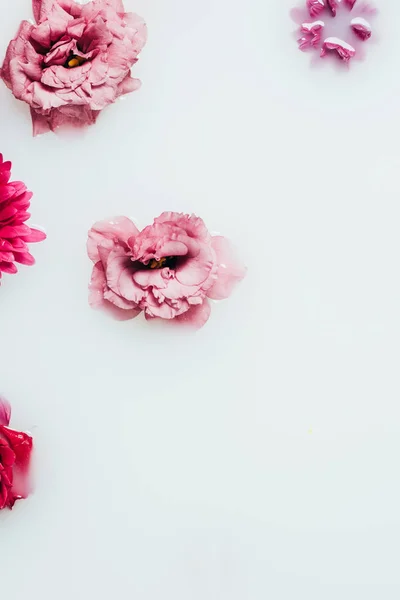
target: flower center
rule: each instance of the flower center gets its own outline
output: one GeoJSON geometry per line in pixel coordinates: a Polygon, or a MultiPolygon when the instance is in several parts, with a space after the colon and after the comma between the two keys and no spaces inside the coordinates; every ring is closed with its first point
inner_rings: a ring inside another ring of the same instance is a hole
{"type": "Polygon", "coordinates": [[[148,263],[148,268],[153,269],[159,269],[167,267],[171,269],[175,269],[176,257],[171,256],[173,257],[163,257],[159,260],[153,259],[148,263]]]}
{"type": "Polygon", "coordinates": [[[68,68],[74,68],[81,65],[86,62],[86,58],[77,55],[73,55],[68,58],[68,59],[65,66],[68,68]]]}

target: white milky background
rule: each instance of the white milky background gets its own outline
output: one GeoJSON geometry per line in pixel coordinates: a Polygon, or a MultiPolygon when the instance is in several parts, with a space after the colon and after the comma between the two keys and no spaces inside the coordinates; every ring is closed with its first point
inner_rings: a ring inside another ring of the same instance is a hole
{"type": "MultiPolygon", "coordinates": [[[[45,226],[49,240],[32,248],[38,264],[4,280],[0,290],[0,390],[13,403],[13,427],[30,430],[35,438],[35,494],[0,516],[0,597],[9,600],[109,600],[398,600],[400,593],[399,549],[400,355],[400,149],[399,2],[395,0],[376,1],[381,11],[365,62],[354,63],[349,72],[310,68],[308,56],[299,52],[291,35],[290,0],[126,0],[125,7],[146,17],[150,39],[134,71],[144,86],[103,113],[97,125],[82,135],[31,137],[29,110],[0,85],[0,151],[13,162],[13,179],[22,179],[33,192],[32,223],[45,226]],[[233,239],[249,268],[247,277],[229,300],[214,305],[209,323],[198,333],[178,333],[147,325],[140,319],[120,324],[87,307],[87,287],[91,266],[85,252],[86,232],[95,220],[124,213],[144,226],[164,210],[193,211],[204,218],[209,228],[233,239]]],[[[31,17],[30,0],[9,1],[3,5],[0,24],[0,49],[2,56],[21,19],[31,17]]]]}

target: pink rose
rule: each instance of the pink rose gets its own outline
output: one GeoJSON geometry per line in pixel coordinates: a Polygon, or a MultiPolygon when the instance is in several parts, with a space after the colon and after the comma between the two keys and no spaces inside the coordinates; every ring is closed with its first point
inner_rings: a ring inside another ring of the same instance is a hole
{"type": "Polygon", "coordinates": [[[23,20],[15,39],[10,42],[1,71],[1,76],[16,98],[30,104],[34,135],[53,130],[62,125],[85,126],[95,122],[101,110],[116,100],[120,96],[140,87],[140,81],[131,77],[130,71],[146,41],[147,30],[144,21],[134,13],[125,13],[122,0],[94,0],[84,5],[78,4],[71,0],[33,0],[33,9],[36,25],[23,20]]]}
{"type": "Polygon", "coordinates": [[[4,508],[8,508],[12,509],[16,500],[27,497],[30,490],[29,479],[29,474],[30,462],[33,444],[31,436],[25,433],[16,431],[8,427],[11,414],[11,409],[8,403],[4,399],[0,398],[0,510],[4,508]]]}
{"type": "Polygon", "coordinates": [[[143,311],[146,319],[161,318],[200,327],[207,321],[210,313],[209,299],[223,299],[229,296],[235,284],[245,276],[245,268],[235,260],[232,247],[226,238],[219,236],[211,236],[201,218],[181,213],[165,212],[150,225],[141,231],[127,217],[117,217],[109,221],[98,222],[90,229],[87,247],[89,256],[94,264],[90,286],[89,302],[91,306],[107,308],[119,319],[133,318],[143,311]]]}

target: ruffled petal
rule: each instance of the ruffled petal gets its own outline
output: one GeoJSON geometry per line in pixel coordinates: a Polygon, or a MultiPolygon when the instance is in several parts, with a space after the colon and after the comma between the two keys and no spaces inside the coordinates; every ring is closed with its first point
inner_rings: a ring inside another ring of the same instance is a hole
{"type": "Polygon", "coordinates": [[[115,319],[122,321],[134,318],[142,311],[131,303],[130,304],[126,303],[122,306],[123,299],[121,297],[119,305],[117,305],[116,294],[107,288],[105,273],[102,263],[99,261],[93,268],[91,280],[89,287],[89,303],[92,308],[102,308],[107,312],[115,319]],[[112,296],[113,301],[110,300],[112,296]]]}
{"type": "Polygon", "coordinates": [[[120,252],[112,252],[108,258],[106,270],[106,278],[108,287],[120,296],[139,305],[145,294],[143,290],[136,284],[133,278],[132,265],[130,258],[120,252]]]}
{"type": "Polygon", "coordinates": [[[204,299],[202,304],[198,304],[190,307],[188,311],[176,317],[173,322],[179,325],[183,325],[198,329],[202,328],[208,320],[211,312],[210,304],[207,299],[204,299]]]}
{"type": "Polygon", "coordinates": [[[132,221],[126,217],[122,216],[118,216],[111,219],[98,222],[93,225],[88,234],[87,251],[90,259],[94,262],[96,262],[100,259],[98,250],[98,246],[106,241],[109,245],[110,240],[113,243],[122,242],[126,243],[131,236],[136,236],[139,232],[139,231],[132,221]]]}
{"type": "Polygon", "coordinates": [[[244,278],[247,269],[236,259],[235,250],[227,238],[220,236],[214,236],[212,239],[212,245],[216,254],[218,267],[216,282],[207,293],[208,298],[219,300],[229,297],[235,285],[244,278]]]}

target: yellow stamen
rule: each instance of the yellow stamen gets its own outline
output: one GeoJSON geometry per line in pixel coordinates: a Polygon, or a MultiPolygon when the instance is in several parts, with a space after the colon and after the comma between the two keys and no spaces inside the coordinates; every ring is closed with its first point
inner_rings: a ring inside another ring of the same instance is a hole
{"type": "Polygon", "coordinates": [[[79,66],[84,63],[86,59],[80,56],[74,56],[69,60],[68,60],[67,64],[69,68],[73,68],[79,66]]]}
{"type": "Polygon", "coordinates": [[[150,265],[149,265],[151,269],[162,268],[165,263],[167,260],[167,258],[165,256],[158,261],[154,259],[150,262],[150,265]]]}

